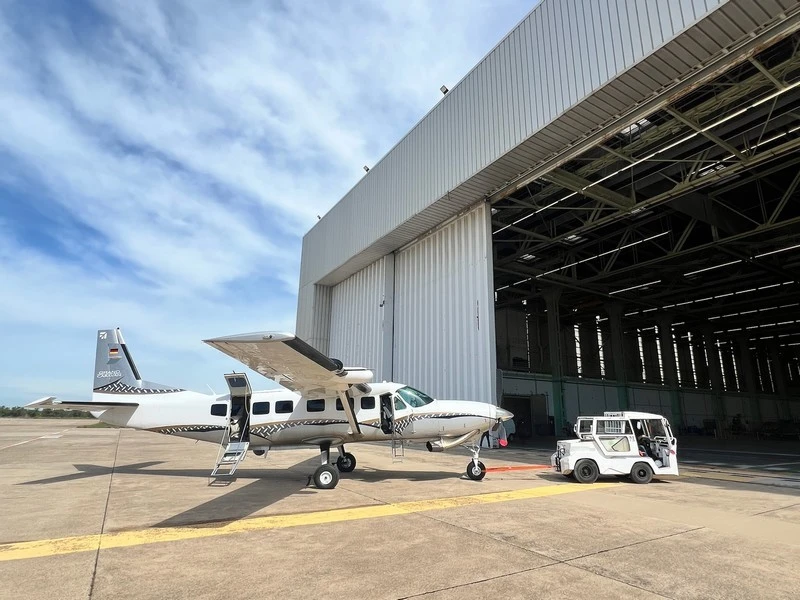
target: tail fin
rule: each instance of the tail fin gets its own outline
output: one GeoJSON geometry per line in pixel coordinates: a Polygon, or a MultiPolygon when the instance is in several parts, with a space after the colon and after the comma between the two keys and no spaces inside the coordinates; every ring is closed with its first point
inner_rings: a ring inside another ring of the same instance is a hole
{"type": "Polygon", "coordinates": [[[109,330],[99,330],[97,336],[96,356],[93,389],[94,393],[117,394],[140,394],[178,392],[183,390],[150,382],[143,381],[122,336],[122,331],[118,328],[109,330]]]}

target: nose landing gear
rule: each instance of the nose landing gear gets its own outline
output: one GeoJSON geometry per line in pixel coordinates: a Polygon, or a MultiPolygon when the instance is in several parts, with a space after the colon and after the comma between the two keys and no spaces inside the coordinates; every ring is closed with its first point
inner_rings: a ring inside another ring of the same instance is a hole
{"type": "Polygon", "coordinates": [[[475,444],[467,447],[472,452],[473,457],[466,467],[466,473],[469,478],[475,481],[480,481],[486,476],[486,467],[479,459],[480,447],[475,444]]]}

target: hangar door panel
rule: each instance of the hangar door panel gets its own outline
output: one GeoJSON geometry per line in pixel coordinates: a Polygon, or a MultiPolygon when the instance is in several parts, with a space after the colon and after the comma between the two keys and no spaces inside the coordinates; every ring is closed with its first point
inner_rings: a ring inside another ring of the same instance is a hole
{"type": "Polygon", "coordinates": [[[391,259],[383,258],[365,268],[333,287],[331,303],[330,338],[329,356],[340,360],[347,366],[357,366],[372,369],[375,375],[375,380],[390,379],[392,374],[386,372],[383,366],[384,326],[384,309],[391,309],[391,303],[385,302],[387,266],[391,259]]]}
{"type": "Polygon", "coordinates": [[[494,296],[492,287],[491,238],[488,207],[481,203],[477,208],[397,254],[395,260],[394,381],[407,383],[441,399],[462,399],[496,403],[496,363],[494,333],[494,296]]]}

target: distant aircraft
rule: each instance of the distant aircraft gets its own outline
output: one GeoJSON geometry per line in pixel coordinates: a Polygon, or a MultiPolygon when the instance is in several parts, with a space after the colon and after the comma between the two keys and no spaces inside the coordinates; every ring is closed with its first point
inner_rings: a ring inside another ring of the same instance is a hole
{"type": "Polygon", "coordinates": [[[474,456],[465,469],[468,477],[476,481],[484,478],[487,469],[479,459],[479,440],[483,433],[514,417],[512,413],[491,404],[471,401],[438,400],[402,383],[372,383],[373,374],[369,369],[344,367],[341,362],[326,356],[292,334],[267,332],[242,334],[203,341],[286,388],[253,392],[246,373],[225,374],[229,395],[207,395],[142,380],[119,329],[98,330],[92,402],[61,401],[51,396],[29,403],[26,408],[43,407],[86,410],[105,423],[220,444],[220,450],[212,476],[232,475],[249,450],[262,457],[272,448],[319,447],[322,462],[313,475],[316,487],[329,490],[337,485],[340,473],[354,471],[357,459],[344,449],[347,442],[391,442],[393,456],[402,456],[406,442],[424,442],[429,452],[443,451],[460,445],[469,448],[474,456]],[[333,466],[331,462],[331,448],[340,453],[333,466]]]}

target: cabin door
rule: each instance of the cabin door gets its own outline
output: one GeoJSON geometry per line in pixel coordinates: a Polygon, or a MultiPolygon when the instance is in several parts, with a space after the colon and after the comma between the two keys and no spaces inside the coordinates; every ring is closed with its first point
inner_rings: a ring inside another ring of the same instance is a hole
{"type": "Polygon", "coordinates": [[[230,415],[229,419],[230,437],[231,441],[249,441],[249,432],[252,391],[247,375],[243,373],[241,374],[234,373],[225,375],[226,382],[229,388],[230,396],[230,415]]]}

